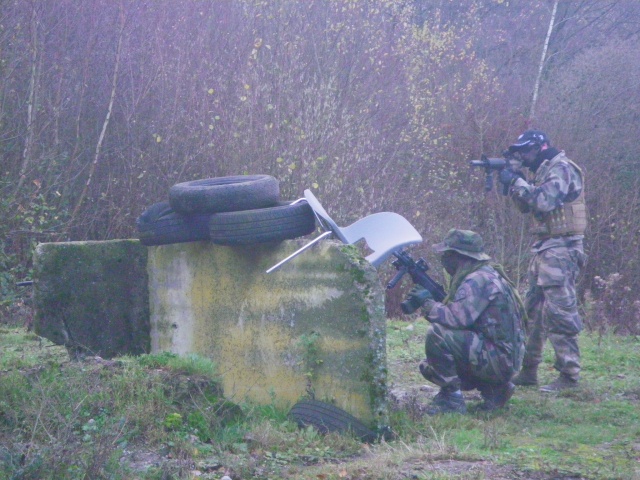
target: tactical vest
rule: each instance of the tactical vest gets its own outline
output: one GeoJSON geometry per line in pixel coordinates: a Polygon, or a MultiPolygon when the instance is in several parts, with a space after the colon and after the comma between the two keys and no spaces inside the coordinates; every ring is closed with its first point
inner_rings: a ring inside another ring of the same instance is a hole
{"type": "MultiPolygon", "coordinates": [[[[574,167],[579,174],[582,181],[582,189],[578,197],[574,200],[564,204],[550,212],[546,212],[540,215],[536,215],[537,225],[532,228],[530,233],[537,235],[542,239],[557,236],[580,235],[584,235],[587,225],[587,213],[584,192],[584,176],[582,170],[574,162],[562,155],[566,161],[574,167]]],[[[540,166],[547,171],[561,159],[554,161],[552,160],[546,165],[544,164],[540,166]]]]}

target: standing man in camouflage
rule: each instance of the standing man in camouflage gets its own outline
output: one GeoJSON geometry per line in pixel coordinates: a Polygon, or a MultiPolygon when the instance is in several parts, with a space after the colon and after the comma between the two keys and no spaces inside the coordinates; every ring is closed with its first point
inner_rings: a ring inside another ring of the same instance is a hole
{"type": "Polygon", "coordinates": [[[478,408],[488,411],[503,407],[512,396],[516,386],[510,381],[520,368],[524,352],[524,339],[523,322],[525,310],[515,288],[499,266],[489,264],[490,257],[483,251],[483,241],[480,235],[472,231],[451,229],[442,243],[433,246],[435,251],[441,253],[441,264],[451,276],[448,296],[441,303],[434,300],[429,291],[419,286],[414,287],[404,304],[407,314],[422,307],[422,311],[430,324],[425,341],[426,359],[420,363],[420,372],[429,381],[441,387],[427,411],[429,415],[451,412],[466,413],[465,401],[461,390],[479,389],[484,401],[478,408]]]}
{"type": "Polygon", "coordinates": [[[578,386],[581,367],[578,336],[583,326],[578,310],[576,294],[576,279],[586,259],[583,249],[583,238],[587,223],[584,195],[584,180],[582,170],[561,151],[553,147],[545,133],[537,130],[528,130],[523,133],[508,150],[536,175],[532,183],[526,181],[521,173],[506,169],[500,173],[500,182],[508,186],[512,197],[521,212],[532,214],[535,226],[531,232],[536,236],[532,248],[533,256],[529,268],[529,288],[525,302],[530,323],[522,372],[513,380],[516,385],[538,385],[537,370],[542,358],[543,347],[548,337],[555,351],[555,367],[560,373],[558,378],[551,383],[540,388],[543,392],[555,392],[578,386]]]}

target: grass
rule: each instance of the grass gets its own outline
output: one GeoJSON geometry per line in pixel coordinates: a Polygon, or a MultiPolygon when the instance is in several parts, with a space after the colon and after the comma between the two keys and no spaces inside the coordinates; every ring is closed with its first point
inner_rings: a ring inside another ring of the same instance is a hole
{"type": "MultiPolygon", "coordinates": [[[[555,395],[544,394],[531,387],[518,389],[506,411],[485,416],[458,417],[452,425],[451,420],[425,419],[432,429],[444,433],[448,431],[450,444],[466,454],[476,458],[489,459],[500,464],[513,464],[523,469],[553,471],[589,478],[640,478],[640,377],[637,369],[640,364],[640,341],[633,337],[584,335],[580,339],[583,358],[583,382],[579,389],[555,395]]],[[[411,372],[415,367],[415,359],[424,356],[422,344],[427,325],[423,320],[408,326],[406,322],[390,322],[388,331],[389,359],[394,382],[424,383],[417,374],[411,372]]],[[[553,351],[548,345],[540,371],[542,383],[550,381],[558,374],[551,368],[553,351]]],[[[421,423],[418,429],[423,431],[424,427],[421,423]]]]}
{"type": "MultiPolygon", "coordinates": [[[[105,360],[92,358],[70,363],[65,350],[19,328],[0,328],[0,479],[121,479],[220,478],[226,473],[233,478],[342,479],[402,479],[562,478],[625,479],[640,478],[640,397],[640,341],[633,337],[582,335],[583,383],[578,390],[555,395],[543,394],[534,388],[519,388],[506,409],[492,414],[448,415],[433,418],[418,415],[411,403],[427,402],[429,395],[418,388],[426,383],[417,372],[417,363],[423,356],[423,339],[428,324],[422,320],[411,323],[396,321],[388,322],[388,356],[391,388],[409,392],[409,406],[392,410],[391,420],[396,440],[366,446],[347,436],[321,436],[311,429],[299,430],[287,417],[287,412],[272,405],[234,405],[222,399],[212,362],[196,355],[183,358],[167,353],[105,360]]],[[[550,346],[540,372],[542,382],[554,379],[550,346]]],[[[472,393],[466,397],[472,403],[480,399],[472,393]]]]}

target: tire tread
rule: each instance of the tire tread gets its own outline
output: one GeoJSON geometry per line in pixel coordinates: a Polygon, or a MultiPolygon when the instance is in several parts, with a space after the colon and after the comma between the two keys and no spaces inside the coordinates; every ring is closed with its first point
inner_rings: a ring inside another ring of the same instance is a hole
{"type": "Polygon", "coordinates": [[[360,439],[366,442],[372,442],[377,439],[377,435],[362,422],[347,412],[333,405],[323,402],[315,400],[301,400],[292,407],[289,413],[290,417],[297,422],[298,426],[302,428],[309,426],[316,428],[320,433],[337,432],[341,433],[350,432],[360,439]]]}

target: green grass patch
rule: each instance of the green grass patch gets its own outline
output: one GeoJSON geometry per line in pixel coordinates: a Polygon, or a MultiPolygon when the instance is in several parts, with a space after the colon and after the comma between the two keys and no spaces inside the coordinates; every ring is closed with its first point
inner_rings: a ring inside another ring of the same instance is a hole
{"type": "Polygon", "coordinates": [[[18,328],[8,328],[0,326],[0,372],[6,370],[31,368],[51,364],[59,364],[68,360],[67,352],[65,348],[53,344],[47,340],[34,334],[18,328]]]}
{"type": "MultiPolygon", "coordinates": [[[[391,411],[391,425],[398,438],[368,447],[350,437],[333,434],[322,436],[312,429],[300,429],[287,418],[287,409],[275,405],[233,404],[223,399],[214,362],[196,355],[180,356],[168,353],[105,360],[93,358],[71,362],[65,350],[21,329],[1,328],[0,333],[0,478],[41,479],[118,479],[195,478],[219,478],[228,472],[234,478],[336,479],[455,478],[560,478],[568,476],[596,479],[640,479],[640,382],[636,366],[640,365],[640,342],[634,337],[582,335],[580,341],[583,357],[583,379],[578,390],[550,395],[533,388],[519,388],[506,409],[490,414],[447,415],[436,417],[421,416],[406,408],[391,411]]],[[[429,394],[418,388],[426,383],[417,371],[418,362],[424,357],[424,337],[428,324],[423,319],[410,323],[396,320],[388,323],[388,356],[391,388],[414,388],[418,400],[427,402],[429,394]]],[[[542,382],[555,378],[552,349],[548,345],[540,372],[542,382]]],[[[478,400],[477,393],[468,392],[469,405],[478,400]]]]}
{"type": "MultiPolygon", "coordinates": [[[[412,432],[398,415],[392,417],[405,436],[417,441],[420,435],[440,443],[459,458],[489,458],[498,463],[515,465],[522,469],[563,472],[567,475],[583,476],[587,478],[640,478],[640,376],[637,369],[640,364],[640,341],[634,337],[603,336],[584,334],[580,337],[583,367],[582,381],[579,389],[558,394],[545,394],[532,387],[518,388],[506,410],[488,415],[449,416],[434,418],[422,418],[412,432]]],[[[389,323],[388,334],[389,360],[396,368],[394,380],[404,381],[397,371],[403,371],[404,378],[417,368],[418,361],[424,357],[423,340],[428,324],[422,318],[411,324],[402,321],[389,323]]],[[[553,368],[553,349],[547,344],[544,360],[539,371],[542,383],[552,381],[558,374],[553,368]]],[[[418,384],[427,383],[418,375],[418,384]]]]}

